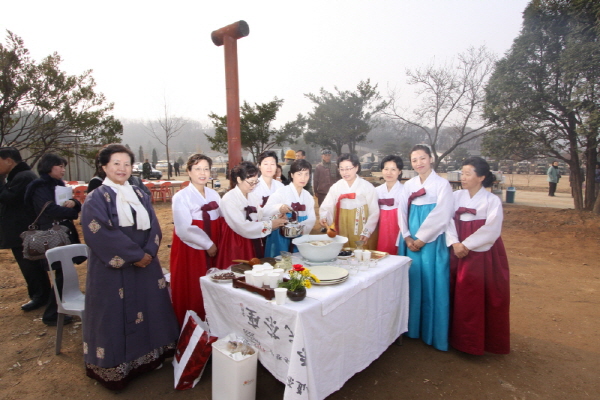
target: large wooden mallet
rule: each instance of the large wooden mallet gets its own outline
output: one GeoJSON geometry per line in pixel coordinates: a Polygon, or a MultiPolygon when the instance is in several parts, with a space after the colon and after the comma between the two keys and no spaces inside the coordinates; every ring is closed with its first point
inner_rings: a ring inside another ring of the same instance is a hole
{"type": "Polygon", "coordinates": [[[237,39],[243,38],[249,34],[249,26],[245,21],[241,20],[214,31],[211,34],[211,39],[216,46],[224,45],[226,87],[227,103],[227,121],[228,147],[229,167],[232,168],[239,164],[242,159],[240,127],[239,86],[238,75],[237,46],[237,39]]]}

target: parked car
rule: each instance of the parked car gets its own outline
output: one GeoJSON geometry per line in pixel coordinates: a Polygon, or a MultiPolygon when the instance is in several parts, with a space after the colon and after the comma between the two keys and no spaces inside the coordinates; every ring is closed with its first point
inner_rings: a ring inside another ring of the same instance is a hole
{"type": "MultiPolygon", "coordinates": [[[[132,168],[132,175],[138,176],[142,176],[143,163],[139,162],[134,164],[132,168]]],[[[153,167],[150,175],[150,179],[154,179],[159,180],[162,178],[162,172],[154,168],[153,167]]]]}

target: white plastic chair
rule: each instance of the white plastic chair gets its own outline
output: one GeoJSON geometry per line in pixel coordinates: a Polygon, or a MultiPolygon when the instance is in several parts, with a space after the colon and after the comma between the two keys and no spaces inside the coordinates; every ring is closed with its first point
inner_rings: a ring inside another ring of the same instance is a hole
{"type": "Polygon", "coordinates": [[[89,258],[89,250],[86,244],[73,244],[47,250],[46,255],[49,265],[57,261],[61,263],[63,276],[62,301],[55,280],[55,274],[53,270],[51,272],[51,277],[57,302],[57,309],[58,313],[57,324],[56,345],[55,354],[60,354],[64,319],[64,314],[80,316],[82,323],[82,329],[84,320],[85,296],[79,289],[79,279],[73,262],[73,258],[79,256],[84,256],[89,258]]]}

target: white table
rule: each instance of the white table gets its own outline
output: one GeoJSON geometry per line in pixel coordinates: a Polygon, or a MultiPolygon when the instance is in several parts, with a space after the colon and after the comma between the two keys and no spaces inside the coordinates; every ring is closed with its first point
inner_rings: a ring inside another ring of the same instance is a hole
{"type": "Polygon", "coordinates": [[[329,286],[314,286],[308,290],[307,298],[297,303],[289,301],[284,305],[278,305],[244,289],[233,288],[231,284],[215,283],[207,277],[201,277],[201,283],[207,318],[213,335],[223,337],[230,333],[235,333],[249,340],[258,350],[259,360],[275,377],[286,385],[284,399],[299,399],[320,400],[341,388],[348,379],[365,368],[376,359],[403,333],[407,331],[408,311],[408,271],[411,261],[408,257],[389,256],[379,262],[378,266],[349,277],[345,283],[329,286]]]}

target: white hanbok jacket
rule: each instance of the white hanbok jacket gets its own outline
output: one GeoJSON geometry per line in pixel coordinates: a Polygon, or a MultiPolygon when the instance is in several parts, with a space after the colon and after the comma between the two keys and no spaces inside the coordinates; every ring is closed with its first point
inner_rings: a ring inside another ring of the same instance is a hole
{"type": "Polygon", "coordinates": [[[262,204],[262,198],[267,197],[271,195],[281,188],[286,186],[284,184],[272,178],[271,184],[271,188],[268,187],[262,176],[258,180],[259,183],[257,185],[251,193],[259,199],[259,205],[262,204]]]}
{"type": "Polygon", "coordinates": [[[314,209],[314,197],[303,188],[300,196],[292,183],[290,185],[282,187],[269,197],[268,201],[263,210],[265,216],[270,217],[275,216],[280,214],[280,209],[283,204],[291,207],[291,203],[299,203],[305,206],[306,210],[297,212],[298,217],[307,216],[306,220],[301,223],[304,225],[304,234],[309,234],[316,222],[316,215],[314,209]]]}
{"type": "Polygon", "coordinates": [[[264,237],[271,233],[271,220],[262,221],[263,217],[263,210],[260,206],[260,203],[257,196],[254,196],[252,191],[247,199],[237,185],[232,190],[228,191],[223,197],[221,201],[221,212],[225,219],[225,221],[231,228],[235,232],[241,236],[248,239],[252,239],[264,237]],[[245,207],[252,206],[256,208],[258,212],[250,214],[251,221],[247,221],[245,207]]]}
{"type": "Polygon", "coordinates": [[[390,198],[394,199],[394,206],[381,205],[379,209],[386,210],[393,210],[398,208],[403,188],[404,185],[398,181],[394,185],[390,191],[388,191],[387,186],[385,182],[374,189],[377,191],[378,199],[390,199],[390,198]]]}
{"type": "Polygon", "coordinates": [[[172,208],[175,231],[178,237],[187,245],[198,250],[207,250],[214,244],[205,231],[192,224],[192,220],[203,220],[203,214],[201,207],[214,200],[220,206],[215,210],[208,211],[211,220],[215,220],[221,217],[221,212],[220,207],[221,199],[218,193],[211,188],[205,187],[205,193],[206,197],[203,197],[197,189],[192,184],[179,191],[173,196],[172,203],[172,208]]]}
{"type": "Polygon", "coordinates": [[[319,210],[321,220],[327,218],[328,224],[332,223],[334,218],[337,201],[340,195],[350,193],[356,193],[356,199],[345,199],[340,203],[340,208],[352,210],[367,206],[369,214],[363,226],[363,232],[355,232],[355,234],[362,235],[369,237],[376,229],[379,219],[379,214],[378,195],[373,185],[359,176],[350,187],[344,179],[339,180],[333,185],[332,185],[319,210]]]}
{"type": "Polygon", "coordinates": [[[422,184],[418,175],[406,182],[404,185],[398,209],[400,227],[402,238],[406,238],[412,234],[415,237],[426,243],[432,242],[440,235],[446,231],[449,221],[453,214],[453,209],[452,190],[449,181],[441,177],[433,171],[422,184]],[[410,232],[408,228],[407,217],[407,211],[408,199],[411,194],[421,189],[425,188],[426,194],[414,199],[412,204],[417,205],[437,204],[434,208],[423,222],[417,232],[410,232]]]}
{"type": "MultiPolygon", "coordinates": [[[[460,207],[464,207],[476,210],[476,215],[465,213],[461,214],[459,218],[462,221],[485,220],[485,224],[461,243],[471,251],[482,252],[489,250],[500,236],[502,227],[503,217],[503,212],[501,200],[495,195],[491,193],[482,187],[471,199],[468,190],[458,190],[453,193],[454,204],[453,213],[460,207]]],[[[452,218],[449,223],[446,237],[446,241],[448,246],[459,242],[458,236],[454,219],[452,218]]]]}

